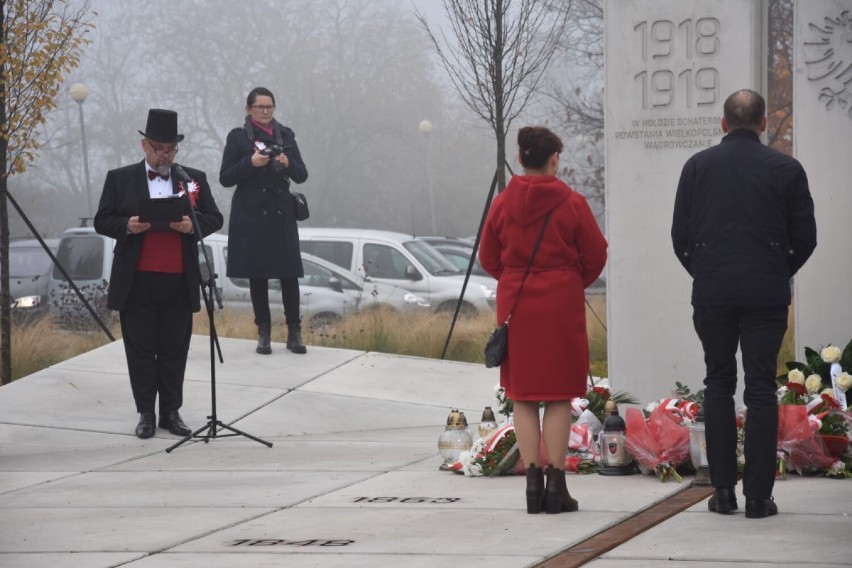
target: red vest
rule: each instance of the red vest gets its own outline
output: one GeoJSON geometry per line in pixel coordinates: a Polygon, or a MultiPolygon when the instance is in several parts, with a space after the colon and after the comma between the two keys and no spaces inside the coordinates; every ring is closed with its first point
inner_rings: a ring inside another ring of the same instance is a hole
{"type": "Polygon", "coordinates": [[[160,232],[150,232],[145,235],[140,256],[136,267],[138,271],[169,273],[184,273],[181,236],[178,232],[169,230],[160,232]]]}

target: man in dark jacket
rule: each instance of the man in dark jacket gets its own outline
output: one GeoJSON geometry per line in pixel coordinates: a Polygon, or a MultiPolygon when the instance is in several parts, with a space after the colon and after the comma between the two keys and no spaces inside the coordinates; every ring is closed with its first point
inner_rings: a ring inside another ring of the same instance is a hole
{"type": "Polygon", "coordinates": [[[177,133],[177,114],[171,110],[151,109],[141,145],[145,155],[144,161],[108,172],[94,222],[96,232],[116,239],[107,301],[108,308],[119,311],[123,338],[132,390],[140,420],[135,433],[140,438],[153,437],[156,425],[155,402],[159,394],[160,426],[177,435],[187,436],[192,432],[184,423],[178,411],[181,406],[184,375],[192,330],[192,313],[200,310],[200,280],[197,239],[192,223],[190,206],[194,208],[201,233],[206,236],[222,227],[223,217],[216,205],[204,172],[187,167],[185,171],[190,180],[181,180],[174,172],[173,161],[183,136],[177,133]],[[157,225],[140,218],[141,204],[151,198],[166,197],[183,193],[181,220],[157,225]]]}
{"type": "Polygon", "coordinates": [[[762,518],[778,513],[772,498],[775,470],[778,418],[775,377],[777,356],[787,327],[788,309],[791,300],[790,279],[801,268],[817,246],[814,208],[804,169],[798,161],[761,144],[759,137],[766,127],[765,100],[752,90],[739,90],[725,100],[722,128],[726,135],[720,144],[698,153],[687,161],[682,171],[676,196],[671,234],[676,256],[693,278],[692,304],[694,325],[704,350],[706,367],[705,412],[709,469],[715,492],[709,502],[709,510],[728,515],[738,508],[734,489],[737,481],[736,436],[734,397],[737,383],[737,347],[741,348],[745,382],[744,401],[748,410],[745,438],[745,467],[743,482],[747,518],[762,518]]]}

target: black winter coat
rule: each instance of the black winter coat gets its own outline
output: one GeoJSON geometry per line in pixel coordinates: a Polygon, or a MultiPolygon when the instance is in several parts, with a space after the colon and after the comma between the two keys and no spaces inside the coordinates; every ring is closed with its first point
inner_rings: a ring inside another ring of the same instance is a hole
{"type": "MultiPolygon", "coordinates": [[[[220,171],[220,184],[225,187],[236,186],[231,205],[228,235],[227,276],[239,278],[290,278],[303,276],[298,231],[291,197],[289,191],[290,181],[301,183],[307,180],[308,173],[299,151],[293,131],[275,122],[282,135],[282,143],[290,165],[282,171],[273,169],[272,159],[264,168],[256,168],[250,165],[255,146],[244,127],[235,128],[228,134],[220,171]]],[[[255,129],[255,138],[270,146],[276,141],[261,129],[255,129]]]]}
{"type": "Polygon", "coordinates": [[[727,134],[719,145],[700,152],[687,161],[682,171],[676,197],[671,234],[675,254],[684,267],[693,277],[692,305],[773,306],[789,305],[791,298],[790,279],[804,264],[816,247],[816,228],[813,203],[804,169],[797,160],[763,145],[755,132],[740,128],[727,134]]]}

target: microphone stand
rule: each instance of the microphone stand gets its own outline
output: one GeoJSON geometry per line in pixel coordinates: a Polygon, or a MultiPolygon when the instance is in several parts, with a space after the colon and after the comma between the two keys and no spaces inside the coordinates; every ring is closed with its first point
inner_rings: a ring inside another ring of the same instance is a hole
{"type": "MultiPolygon", "coordinates": [[[[193,438],[203,439],[206,444],[212,438],[243,436],[272,448],[272,443],[239,430],[220,421],[217,416],[215,365],[215,354],[218,353],[220,363],[224,363],[215,326],[214,313],[214,298],[219,309],[224,308],[221,296],[215,282],[216,275],[213,269],[207,249],[204,243],[203,236],[195,209],[189,196],[188,186],[184,189],[186,201],[189,207],[193,230],[203,255],[207,274],[207,279],[202,273],[200,263],[196,265],[209,323],[211,383],[211,413],[206,424],[165,450],[167,454],[193,438]],[[231,432],[227,434],[218,434],[222,429],[231,432]]],[[[184,170],[178,164],[173,164],[173,172],[187,185],[192,181],[184,170]]]]}

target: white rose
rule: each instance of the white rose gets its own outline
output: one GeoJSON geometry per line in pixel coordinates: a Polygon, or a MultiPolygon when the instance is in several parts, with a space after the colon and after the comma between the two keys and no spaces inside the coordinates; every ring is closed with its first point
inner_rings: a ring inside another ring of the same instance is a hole
{"type": "Polygon", "coordinates": [[[655,401],[650,403],[645,407],[645,411],[649,413],[650,414],[660,406],[659,402],[655,401]]]}
{"type": "Polygon", "coordinates": [[[833,399],[835,395],[834,390],[831,388],[826,388],[821,391],[820,395],[826,395],[832,398],[833,399]]]}
{"type": "Polygon", "coordinates": [[[794,383],[801,384],[803,385],[805,381],[805,376],[799,369],[794,369],[788,372],[788,381],[794,383]]]}
{"type": "Polygon", "coordinates": [[[822,385],[822,378],[817,374],[812,374],[808,376],[804,383],[809,393],[813,394],[817,393],[820,389],[822,385]]]}
{"type": "Polygon", "coordinates": [[[820,354],[823,361],[827,363],[834,363],[839,361],[841,357],[842,353],[839,347],[830,345],[821,350],[820,354]]]}
{"type": "Polygon", "coordinates": [[[852,377],[846,372],[842,372],[836,379],[837,386],[844,392],[848,391],[852,385],[852,377]]]}

